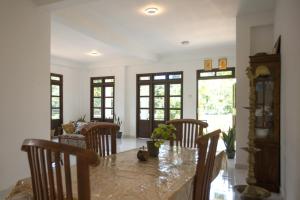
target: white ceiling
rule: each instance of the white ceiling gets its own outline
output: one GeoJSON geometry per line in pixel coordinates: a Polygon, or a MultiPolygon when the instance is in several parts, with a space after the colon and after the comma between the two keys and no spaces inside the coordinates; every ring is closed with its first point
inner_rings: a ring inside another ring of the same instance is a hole
{"type": "MultiPolygon", "coordinates": [[[[255,5],[251,7],[250,11],[244,8],[244,4],[249,7],[249,3],[242,0],[161,0],[151,4],[154,1],[142,0],[85,0],[71,6],[67,6],[57,9],[52,12],[52,44],[51,53],[55,56],[84,63],[88,63],[99,62],[103,59],[115,59],[120,56],[128,56],[148,60],[155,60],[163,55],[208,48],[214,46],[235,45],[235,19],[244,1],[243,12],[251,12],[255,9],[255,5]],[[145,16],[141,11],[148,5],[154,5],[159,6],[163,11],[160,15],[154,16],[145,16]],[[100,57],[90,57],[84,54],[93,49],[98,49],[103,55],[100,57]],[[184,46],[179,43],[184,40],[190,41],[190,45],[184,46]]],[[[272,0],[263,0],[269,2],[263,5],[268,5],[272,0]]],[[[250,0],[254,2],[259,0],[250,0]]]]}

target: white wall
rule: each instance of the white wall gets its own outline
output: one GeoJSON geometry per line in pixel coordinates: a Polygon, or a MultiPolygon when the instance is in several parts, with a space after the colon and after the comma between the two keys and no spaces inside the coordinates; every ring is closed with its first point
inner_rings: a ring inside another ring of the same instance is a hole
{"type": "Polygon", "coordinates": [[[273,40],[274,30],[273,24],[268,24],[266,25],[262,25],[250,27],[250,41],[251,39],[250,48],[250,55],[253,55],[260,52],[272,53],[272,49],[274,42],[273,40]]]}
{"type": "Polygon", "coordinates": [[[82,84],[83,81],[86,76],[87,72],[88,71],[83,68],[77,68],[59,65],[57,64],[51,64],[51,73],[63,74],[63,119],[64,123],[68,123],[67,122],[76,120],[80,117],[86,115],[86,119],[88,120],[89,118],[89,114],[90,113],[86,112],[85,99],[82,94],[83,94],[84,87],[86,87],[86,85],[82,84]]]}
{"type": "MultiPolygon", "coordinates": [[[[123,125],[124,134],[128,136],[135,137],[136,135],[136,74],[145,73],[163,72],[182,71],[184,72],[183,80],[184,78],[183,111],[183,117],[188,118],[196,118],[196,70],[203,68],[203,62],[204,58],[200,55],[197,59],[188,58],[178,55],[161,59],[157,62],[149,63],[137,64],[125,67],[121,66],[117,67],[103,67],[99,64],[93,65],[87,78],[95,76],[115,76],[116,92],[115,91],[116,99],[116,112],[124,122],[123,125]]],[[[226,56],[228,59],[228,65],[231,67],[235,67],[234,49],[230,49],[226,54],[220,54],[208,57],[213,59],[213,63],[214,67],[217,67],[218,58],[226,56]]],[[[86,101],[89,102],[89,95],[86,101]]],[[[88,88],[88,95],[89,93],[89,86],[88,88]]]]}
{"type": "Polygon", "coordinates": [[[49,138],[50,133],[49,108],[49,99],[50,47],[50,18],[49,14],[36,8],[31,1],[23,0],[0,0],[0,7],[0,95],[0,108],[1,112],[0,119],[0,191],[15,183],[18,179],[29,176],[29,167],[26,154],[20,150],[22,143],[25,138],[49,138]]]}
{"type": "Polygon", "coordinates": [[[257,13],[249,15],[241,16],[237,16],[236,41],[236,75],[237,79],[236,104],[237,108],[236,123],[236,128],[237,134],[236,138],[237,142],[236,163],[236,167],[246,167],[247,163],[247,153],[240,148],[242,147],[246,147],[248,139],[247,140],[248,132],[248,117],[249,111],[243,108],[249,105],[249,100],[248,102],[249,94],[249,81],[246,75],[246,69],[249,65],[249,56],[262,51],[269,52],[272,50],[272,46],[271,42],[263,43],[259,46],[257,42],[266,40],[269,41],[268,37],[269,38],[273,38],[272,28],[268,28],[273,24],[273,12],[267,13],[257,13]]]}
{"type": "Polygon", "coordinates": [[[300,192],[299,188],[300,182],[299,168],[300,164],[300,133],[299,129],[300,119],[299,115],[300,111],[300,92],[299,88],[300,82],[300,66],[299,62],[300,42],[299,35],[300,37],[300,11],[299,13],[300,5],[300,0],[277,0],[275,14],[275,40],[280,34],[282,37],[281,60],[281,68],[282,72],[281,77],[281,172],[282,192],[286,200],[298,200],[300,196],[300,192]]]}

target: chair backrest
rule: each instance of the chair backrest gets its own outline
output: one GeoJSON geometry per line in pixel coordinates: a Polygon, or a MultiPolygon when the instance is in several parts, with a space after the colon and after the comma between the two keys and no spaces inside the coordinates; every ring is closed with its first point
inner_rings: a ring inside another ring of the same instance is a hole
{"type": "Polygon", "coordinates": [[[172,138],[170,141],[170,145],[172,146],[174,145],[184,147],[193,148],[197,147],[196,140],[199,136],[203,135],[203,129],[207,127],[208,125],[207,123],[199,120],[193,119],[177,119],[175,120],[171,120],[167,122],[167,124],[171,124],[175,126],[176,130],[176,137],[175,142],[172,138]]]}
{"type": "Polygon", "coordinates": [[[77,200],[90,200],[89,165],[95,165],[99,164],[99,158],[96,153],[80,148],[68,145],[53,142],[45,140],[31,139],[24,140],[21,150],[27,152],[30,167],[32,184],[34,199],[37,200],[65,200],[63,199],[72,200],[73,198],[71,172],[70,155],[76,156],[77,164],[77,189],[78,193],[77,200]],[[64,162],[64,166],[61,166],[61,158],[64,162]]]}
{"type": "Polygon", "coordinates": [[[83,128],[81,132],[85,137],[86,144],[86,148],[91,150],[95,152],[100,156],[102,157],[107,156],[111,154],[116,154],[116,134],[117,132],[120,128],[117,124],[105,122],[93,122],[83,128]]]}
{"type": "Polygon", "coordinates": [[[195,178],[194,185],[194,200],[209,200],[210,186],[212,180],[214,164],[217,146],[219,138],[221,131],[219,128],[218,130],[200,137],[197,139],[198,149],[198,158],[195,178]]]}

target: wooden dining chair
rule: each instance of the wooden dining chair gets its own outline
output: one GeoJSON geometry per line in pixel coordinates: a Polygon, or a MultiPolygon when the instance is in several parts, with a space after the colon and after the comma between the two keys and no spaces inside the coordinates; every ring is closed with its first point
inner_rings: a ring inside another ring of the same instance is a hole
{"type": "Polygon", "coordinates": [[[116,124],[107,122],[95,122],[91,123],[82,129],[82,133],[85,137],[86,144],[86,148],[95,152],[100,156],[102,157],[107,156],[111,154],[116,154],[116,135],[117,131],[121,128],[116,124]]]}
{"type": "Polygon", "coordinates": [[[90,200],[89,165],[95,165],[99,164],[99,158],[96,153],[80,148],[68,145],[53,142],[45,140],[31,139],[25,139],[21,148],[21,150],[27,152],[30,167],[32,184],[34,200],[71,200],[75,199],[82,200],[90,200]],[[77,190],[78,192],[77,197],[73,197],[71,172],[70,155],[76,156],[77,162],[77,190]],[[64,166],[60,165],[61,157],[64,161],[64,166]]]}
{"type": "Polygon", "coordinates": [[[194,183],[194,200],[209,200],[210,188],[211,183],[213,176],[214,163],[215,159],[217,146],[219,138],[221,131],[219,128],[218,130],[200,137],[197,139],[198,149],[198,158],[197,162],[196,173],[194,183]]]}
{"type": "Polygon", "coordinates": [[[203,135],[203,129],[207,127],[208,125],[207,123],[199,120],[193,119],[177,119],[175,120],[171,120],[167,122],[167,124],[171,124],[175,126],[176,130],[176,137],[174,141],[174,139],[170,139],[170,145],[173,146],[173,145],[190,148],[195,148],[197,147],[196,140],[199,136],[203,135]]]}

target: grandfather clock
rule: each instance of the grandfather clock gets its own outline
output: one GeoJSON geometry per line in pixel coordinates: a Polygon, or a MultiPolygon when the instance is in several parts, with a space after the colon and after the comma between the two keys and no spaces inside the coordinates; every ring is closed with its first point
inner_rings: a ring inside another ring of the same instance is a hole
{"type": "Polygon", "coordinates": [[[255,147],[261,150],[255,154],[255,176],[257,180],[257,185],[273,192],[279,192],[280,182],[280,72],[281,74],[280,66],[280,54],[270,54],[260,53],[250,57],[250,65],[251,69],[255,75],[255,93],[256,97],[255,106],[255,147]]]}

